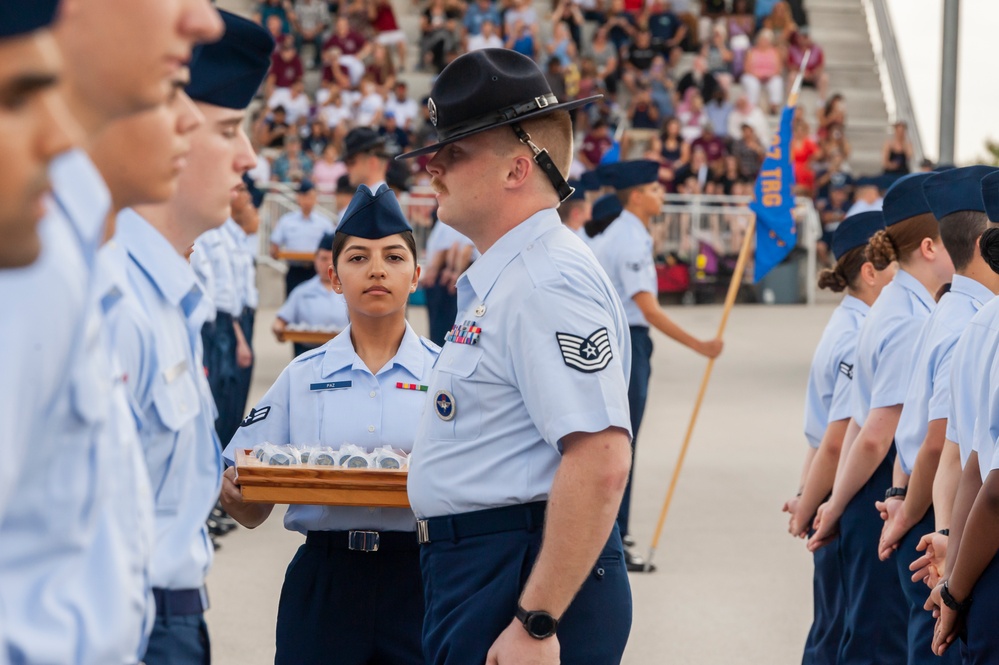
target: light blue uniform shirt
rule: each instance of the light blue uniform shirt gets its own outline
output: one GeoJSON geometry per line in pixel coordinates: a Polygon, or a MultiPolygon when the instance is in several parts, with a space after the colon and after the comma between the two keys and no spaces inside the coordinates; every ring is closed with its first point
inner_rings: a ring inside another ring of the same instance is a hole
{"type": "Polygon", "coordinates": [[[643,292],[651,293],[654,298],[658,296],[658,284],[653,253],[653,240],[646,227],[634,214],[626,210],[599,236],[599,241],[590,245],[600,264],[606,272],[623,304],[629,326],[648,327],[648,322],[633,299],[636,294],[643,292]]]}
{"type": "Polygon", "coordinates": [[[989,319],[977,315],[973,321],[973,325],[983,324],[988,327],[981,336],[980,345],[971,351],[976,360],[984,369],[980,375],[980,381],[976,390],[977,400],[976,418],[972,435],[972,449],[977,453],[979,466],[983,483],[991,469],[996,443],[999,438],[999,381],[993,374],[997,369],[997,358],[999,358],[999,316],[995,316],[995,311],[989,304],[980,311],[980,315],[990,314],[989,319]]]}
{"type": "Polygon", "coordinates": [[[920,331],[915,353],[912,374],[895,437],[902,470],[910,476],[920,448],[925,438],[929,421],[948,418],[950,409],[951,370],[954,348],[958,339],[976,312],[993,297],[993,293],[979,282],[960,275],[954,275],[950,291],[943,296],[920,331]]]}
{"type": "MultiPolygon", "coordinates": [[[[259,303],[259,295],[256,284],[255,251],[254,246],[250,244],[250,238],[238,224],[230,218],[222,227],[222,231],[228,234],[234,246],[234,252],[232,257],[233,269],[236,277],[237,287],[242,307],[248,307],[255,310],[259,303]]],[[[253,241],[257,238],[254,234],[253,241]]]]}
{"type": "Polygon", "coordinates": [[[985,413],[987,398],[988,374],[997,350],[995,330],[999,325],[999,299],[993,298],[982,306],[969,322],[955,346],[952,362],[950,407],[948,412],[947,439],[959,444],[962,468],[966,465],[971,452],[975,449],[975,431],[979,413],[985,413]]]}
{"type": "MultiPolygon", "coordinates": [[[[473,245],[472,241],[462,234],[445,223],[438,221],[431,230],[426,243],[426,255],[429,260],[432,256],[439,252],[449,250],[456,244],[463,246],[473,245]]],[[[472,260],[479,258],[479,251],[473,247],[472,252],[472,260]]]]}
{"type": "Polygon", "coordinates": [[[278,312],[277,317],[290,324],[306,324],[343,331],[349,322],[347,307],[343,295],[327,288],[321,281],[320,277],[316,275],[294,288],[278,312]]]}
{"type": "Polygon", "coordinates": [[[912,371],[913,356],[919,331],[935,306],[934,298],[921,283],[903,269],[899,269],[892,282],[885,287],[871,309],[861,328],[857,344],[857,358],[852,395],[852,418],[862,428],[871,409],[903,404],[912,371]]]}
{"type": "Polygon", "coordinates": [[[104,310],[117,304],[112,289],[96,280],[96,252],[101,240],[111,196],[86,154],[75,150],[57,158],[49,171],[55,192],[39,229],[43,248],[39,261],[27,268],[0,272],[0,298],[15,316],[0,317],[0,412],[0,445],[4,453],[0,484],[0,601],[4,642],[0,649],[13,663],[133,664],[144,649],[143,639],[152,605],[144,579],[150,553],[151,499],[134,464],[142,461],[124,389],[109,358],[102,327],[104,310]]]}
{"type": "Polygon", "coordinates": [[[323,234],[334,232],[334,226],[331,220],[314,209],[307,218],[298,210],[287,213],[280,218],[271,234],[270,241],[286,251],[315,253],[323,234]]]}
{"type": "Polygon", "coordinates": [[[858,332],[871,307],[854,296],[846,295],[829,320],[813,356],[806,393],[804,432],[809,445],[814,448],[819,447],[829,423],[850,418],[851,412],[850,400],[854,371],[858,332]]]}
{"type": "Polygon", "coordinates": [[[110,319],[110,330],[129,379],[128,386],[155,501],[156,541],[152,564],[152,586],[169,589],[194,589],[202,587],[213,557],[213,548],[204,524],[216,502],[221,488],[222,465],[219,442],[215,432],[211,393],[204,373],[200,333],[204,310],[198,307],[204,295],[189,264],[154,227],[131,209],[119,214],[115,239],[121,249],[115,257],[127,271],[131,290],[119,310],[110,319]]]}
{"type": "Polygon", "coordinates": [[[409,499],[418,518],[445,515],[547,499],[561,456],[561,438],[575,432],[600,432],[614,426],[630,432],[627,384],[631,361],[630,336],[623,309],[610,281],[585,246],[564,226],[553,208],[534,214],[502,237],[458,279],[458,330],[450,333],[432,374],[429,391],[431,400],[419,426],[408,482],[409,499]]]}
{"type": "Polygon", "coordinates": [[[205,232],[196,240],[191,258],[191,264],[200,279],[217,310],[238,317],[242,312],[242,293],[235,263],[235,256],[240,250],[230,234],[220,227],[205,232]]]}
{"type": "MultiPolygon", "coordinates": [[[[229,465],[234,464],[236,448],[248,449],[260,443],[339,446],[348,442],[370,450],[382,446],[390,446],[408,452],[412,450],[417,424],[428,400],[428,392],[397,387],[397,383],[424,385],[440,350],[433,343],[418,336],[407,324],[406,332],[394,358],[373,375],[353,349],[349,327],[324,346],[301,355],[285,369],[255,408],[256,412],[266,411],[265,416],[240,427],[223,453],[229,465]],[[346,382],[351,385],[343,387],[328,387],[346,382]]],[[[384,531],[415,531],[415,519],[410,509],[291,505],[285,516],[285,528],[305,534],[309,531],[365,529],[384,531]]]]}

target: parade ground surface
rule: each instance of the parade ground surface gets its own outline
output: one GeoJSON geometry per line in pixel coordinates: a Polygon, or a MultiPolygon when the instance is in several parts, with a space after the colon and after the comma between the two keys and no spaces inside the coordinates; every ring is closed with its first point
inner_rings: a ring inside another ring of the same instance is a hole
{"type": "MultiPolygon", "coordinates": [[[[802,432],[803,401],[811,355],[834,306],[829,303],[815,306],[738,306],[732,313],[725,338],[725,350],[715,368],[686,463],[655,560],[659,570],[652,574],[631,574],[635,618],[624,662],[628,665],[669,664],[797,664],[811,619],[811,561],[802,541],[788,537],[781,504],[795,492],[806,447],[802,432]]],[[[304,536],[284,530],[281,507],[257,530],[240,529],[224,538],[208,581],[211,608],[206,614],[212,637],[214,662],[224,665],[263,665],[273,662],[275,621],[279,594],[286,567],[304,536]]],[[[639,442],[631,526],[644,554],[651,539],[707,361],[654,331],[655,350],[649,403],[639,442]]],[[[260,398],[292,356],[290,346],[278,344],[269,331],[275,311],[264,309],[258,313],[255,339],[258,359],[250,405],[260,398]]],[[[672,307],[665,311],[697,337],[712,337],[722,313],[721,306],[672,307]]],[[[408,315],[417,332],[426,333],[426,310],[414,306],[408,315]]],[[[337,617],[329,617],[330,630],[336,630],[337,617]]]]}

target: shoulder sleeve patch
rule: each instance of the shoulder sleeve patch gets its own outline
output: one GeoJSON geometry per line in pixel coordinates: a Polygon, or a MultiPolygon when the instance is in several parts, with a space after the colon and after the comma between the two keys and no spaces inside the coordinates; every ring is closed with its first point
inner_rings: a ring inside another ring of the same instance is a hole
{"type": "Polygon", "coordinates": [[[854,365],[844,362],[840,362],[839,367],[839,372],[847,377],[848,379],[852,380],[853,378],[854,365]]]}
{"type": "Polygon", "coordinates": [[[246,427],[248,426],[264,420],[268,415],[271,408],[272,407],[267,406],[259,408],[253,408],[244,420],[241,422],[240,427],[246,427]]]}
{"type": "Polygon", "coordinates": [[[556,333],[556,337],[564,363],[569,367],[584,373],[592,373],[602,370],[607,367],[613,356],[608,332],[606,328],[600,328],[586,337],[560,332],[556,333]]]}

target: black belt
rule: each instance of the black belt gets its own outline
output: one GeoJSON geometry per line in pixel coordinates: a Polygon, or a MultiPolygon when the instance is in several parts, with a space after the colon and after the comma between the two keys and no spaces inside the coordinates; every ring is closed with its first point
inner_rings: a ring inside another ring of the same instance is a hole
{"type": "Polygon", "coordinates": [[[158,588],[152,589],[156,605],[157,615],[162,616],[177,616],[202,614],[205,608],[202,598],[202,589],[183,589],[177,590],[158,588]]]}
{"type": "Polygon", "coordinates": [[[327,550],[348,550],[366,552],[389,551],[418,551],[419,545],[413,532],[356,530],[349,531],[308,531],[306,543],[309,547],[318,547],[327,550]]]}
{"type": "Polygon", "coordinates": [[[459,514],[435,517],[417,521],[417,535],[420,545],[445,540],[457,541],[464,538],[518,530],[535,531],[543,526],[547,501],[541,501],[524,504],[520,504],[459,514]]]}

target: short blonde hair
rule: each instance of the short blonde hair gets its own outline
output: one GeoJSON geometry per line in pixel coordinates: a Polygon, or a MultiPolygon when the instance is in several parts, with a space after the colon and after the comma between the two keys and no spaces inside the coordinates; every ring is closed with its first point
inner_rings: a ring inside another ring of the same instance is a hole
{"type": "MultiPolygon", "coordinates": [[[[563,177],[567,177],[572,163],[573,153],[573,134],[571,118],[567,111],[557,111],[546,115],[528,119],[520,123],[521,128],[531,137],[532,142],[540,148],[546,150],[563,177]]],[[[501,154],[508,154],[519,146],[523,146],[512,128],[500,127],[497,135],[507,137],[497,144],[501,154]]]]}

